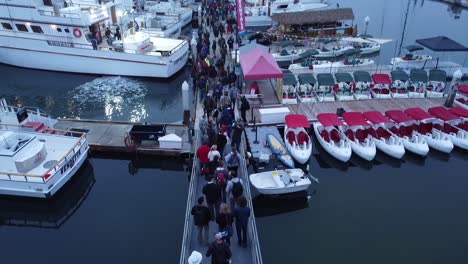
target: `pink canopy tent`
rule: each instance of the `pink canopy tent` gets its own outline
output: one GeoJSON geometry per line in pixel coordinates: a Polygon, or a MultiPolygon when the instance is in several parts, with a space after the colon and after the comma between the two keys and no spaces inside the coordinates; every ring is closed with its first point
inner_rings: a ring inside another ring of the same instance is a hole
{"type": "Polygon", "coordinates": [[[271,54],[265,51],[258,47],[245,54],[240,54],[240,63],[245,80],[258,80],[263,79],[282,78],[283,76],[282,70],[281,70],[271,54]]]}

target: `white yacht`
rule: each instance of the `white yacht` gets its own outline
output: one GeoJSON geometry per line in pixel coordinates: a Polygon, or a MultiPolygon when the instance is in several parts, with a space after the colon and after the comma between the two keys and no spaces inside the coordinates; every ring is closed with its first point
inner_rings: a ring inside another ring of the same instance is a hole
{"type": "Polygon", "coordinates": [[[192,18],[193,12],[191,8],[186,7],[182,7],[180,2],[175,2],[171,0],[167,2],[149,0],[145,0],[145,11],[153,13],[158,16],[165,16],[174,17],[181,20],[182,26],[184,26],[192,22],[192,18]]]}
{"type": "Polygon", "coordinates": [[[54,130],[52,125],[57,121],[39,111],[7,106],[2,98],[0,104],[0,194],[5,195],[48,198],[54,195],[78,170],[86,159],[88,151],[88,144],[85,133],[54,130]]]}
{"type": "Polygon", "coordinates": [[[160,16],[153,13],[145,13],[136,17],[135,20],[141,26],[139,30],[146,33],[151,37],[168,38],[177,38],[180,36],[182,25],[182,21],[175,17],[169,16],[160,16]]]}
{"type": "Polygon", "coordinates": [[[137,27],[127,30],[121,25],[123,37],[122,41],[114,41],[110,47],[105,39],[104,30],[110,23],[109,10],[113,10],[112,19],[114,25],[122,21],[122,16],[117,20],[119,14],[112,2],[102,5],[73,1],[66,1],[66,8],[63,1],[49,0],[17,0],[13,2],[8,0],[0,0],[0,34],[0,62],[21,67],[57,71],[105,75],[115,75],[168,78],[184,67],[188,58],[188,43],[183,40],[150,37],[147,33],[136,31],[137,27]],[[98,46],[93,47],[94,38],[102,41],[98,46]]]}

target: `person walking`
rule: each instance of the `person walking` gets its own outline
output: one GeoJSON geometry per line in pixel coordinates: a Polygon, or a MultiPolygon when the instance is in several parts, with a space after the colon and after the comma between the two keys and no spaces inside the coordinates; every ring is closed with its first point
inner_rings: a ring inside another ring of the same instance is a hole
{"type": "Polygon", "coordinates": [[[250,104],[244,95],[243,97],[242,95],[241,100],[241,106],[240,106],[242,122],[247,123],[246,113],[249,109],[250,111],[250,104]]]}
{"type": "Polygon", "coordinates": [[[214,100],[210,93],[208,93],[206,98],[205,99],[203,104],[204,108],[204,110],[208,118],[210,117],[212,112],[216,107],[216,105],[214,100]]]}
{"type": "Polygon", "coordinates": [[[215,183],[214,179],[215,178],[211,176],[208,183],[203,187],[202,191],[206,198],[207,203],[210,214],[211,215],[210,220],[215,220],[219,207],[221,200],[221,190],[219,186],[215,183]]]}
{"type": "Polygon", "coordinates": [[[229,173],[225,167],[224,169],[224,165],[222,161],[220,160],[215,170],[214,171],[214,175],[217,183],[221,190],[221,200],[224,202],[226,202],[226,195],[225,190],[227,183],[229,179],[229,173]]]}
{"type": "Polygon", "coordinates": [[[251,209],[247,206],[247,202],[246,197],[242,196],[238,198],[238,207],[235,208],[234,215],[236,224],[236,228],[238,240],[238,245],[243,247],[246,248],[247,246],[247,235],[248,221],[251,213],[251,209]]]}
{"type": "Polygon", "coordinates": [[[114,39],[113,40],[112,33],[109,27],[107,27],[105,33],[107,43],[109,47],[111,47],[114,39]]]}
{"type": "Polygon", "coordinates": [[[216,144],[219,151],[222,156],[224,156],[224,150],[225,146],[227,143],[227,138],[224,134],[223,130],[221,128],[220,130],[216,137],[216,144]]]}
{"type": "Polygon", "coordinates": [[[235,207],[235,203],[238,198],[243,195],[243,192],[245,188],[243,181],[239,178],[237,177],[237,173],[234,171],[230,171],[231,180],[228,183],[226,187],[226,194],[229,195],[231,212],[234,212],[235,207]]]}
{"type": "Polygon", "coordinates": [[[229,93],[230,98],[231,102],[231,106],[234,110],[235,108],[235,103],[238,95],[238,91],[237,87],[234,87],[236,86],[230,84],[229,93]]]}
{"type": "Polygon", "coordinates": [[[225,162],[229,171],[235,171],[237,174],[237,170],[240,164],[240,161],[242,157],[240,155],[237,151],[235,147],[233,148],[232,148],[230,153],[225,157],[225,162]]]}
{"type": "Polygon", "coordinates": [[[118,25],[115,30],[115,34],[114,35],[117,40],[121,40],[121,37],[120,28],[118,25]]]}
{"type": "Polygon", "coordinates": [[[204,144],[197,148],[197,152],[196,153],[198,158],[200,162],[200,168],[202,168],[207,165],[208,165],[209,160],[208,158],[208,154],[210,150],[210,148],[206,145],[204,144]]]}
{"type": "Polygon", "coordinates": [[[231,148],[235,148],[238,152],[239,151],[241,142],[242,134],[244,130],[244,128],[243,124],[239,121],[237,121],[236,124],[233,129],[231,137],[231,148]]]}
{"type": "Polygon", "coordinates": [[[194,205],[191,210],[191,215],[193,215],[194,219],[194,223],[197,227],[198,231],[198,236],[197,236],[199,244],[202,245],[208,245],[209,224],[210,218],[210,212],[208,208],[204,204],[204,197],[202,196],[198,198],[197,205],[194,205]]]}
{"type": "Polygon", "coordinates": [[[233,229],[232,225],[233,221],[233,214],[229,212],[229,209],[226,203],[221,203],[219,213],[216,219],[216,223],[218,224],[219,232],[222,232],[226,234],[225,237],[226,242],[229,247],[230,245],[230,238],[232,237],[233,233],[233,229]]]}
{"type": "Polygon", "coordinates": [[[229,247],[224,242],[222,233],[219,233],[215,234],[215,241],[210,244],[206,253],[206,257],[211,257],[211,264],[225,264],[229,263],[229,259],[232,257],[232,253],[229,247]]]}

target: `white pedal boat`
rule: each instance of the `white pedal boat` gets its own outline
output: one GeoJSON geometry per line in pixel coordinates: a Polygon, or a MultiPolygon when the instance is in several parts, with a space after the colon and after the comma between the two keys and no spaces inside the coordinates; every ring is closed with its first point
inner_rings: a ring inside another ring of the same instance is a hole
{"type": "Polygon", "coordinates": [[[397,124],[396,126],[392,126],[387,129],[401,139],[406,150],[422,156],[426,156],[429,151],[429,147],[424,137],[417,131],[417,127],[415,124],[415,120],[400,110],[390,110],[385,112],[385,116],[397,124]]]}
{"type": "Polygon", "coordinates": [[[358,112],[344,112],[343,115],[343,119],[345,120],[347,127],[340,127],[341,132],[343,137],[347,138],[350,143],[352,151],[362,158],[368,161],[373,160],[376,154],[376,147],[372,137],[369,132],[370,124],[367,122],[362,114],[358,112]]]}
{"type": "Polygon", "coordinates": [[[442,123],[433,116],[426,112],[420,108],[415,107],[413,108],[409,108],[404,111],[406,114],[417,120],[417,126],[418,131],[426,140],[429,146],[432,148],[445,153],[449,153],[453,150],[454,146],[450,139],[448,134],[442,131],[442,123]]]}
{"type": "Polygon", "coordinates": [[[374,84],[373,88],[371,89],[371,93],[373,97],[373,98],[384,99],[391,98],[390,90],[392,83],[388,75],[386,74],[373,74],[372,77],[374,84]]]}
{"type": "Polygon", "coordinates": [[[249,178],[252,185],[256,188],[259,193],[267,195],[274,195],[291,193],[303,191],[307,190],[311,184],[310,179],[304,173],[301,169],[287,169],[285,170],[279,170],[263,172],[249,175],[249,178]]]}
{"type": "Polygon", "coordinates": [[[347,162],[350,158],[352,153],[350,144],[347,139],[342,137],[336,127],[345,126],[338,118],[335,114],[330,114],[326,113],[317,115],[318,122],[313,123],[313,128],[319,142],[324,149],[331,155],[337,159],[343,162],[347,162]]]}
{"type": "Polygon", "coordinates": [[[320,58],[328,58],[337,57],[343,55],[346,51],[354,49],[354,47],[350,46],[336,46],[330,49],[325,48],[317,49],[317,53],[315,56],[315,57],[320,58]]]}
{"type": "Polygon", "coordinates": [[[388,128],[394,125],[389,119],[384,116],[379,112],[374,111],[364,112],[363,115],[368,121],[373,124],[370,133],[375,144],[377,149],[394,158],[401,159],[405,153],[405,149],[401,138],[400,138],[388,130],[388,128]]]}
{"type": "Polygon", "coordinates": [[[287,115],[285,118],[285,125],[284,140],[286,147],[289,151],[291,155],[295,160],[301,164],[305,164],[310,158],[312,151],[312,143],[307,131],[306,132],[306,128],[310,128],[310,125],[308,121],[306,116],[302,115],[287,115]]]}
{"type": "Polygon", "coordinates": [[[468,132],[463,129],[464,121],[458,116],[452,113],[448,110],[441,106],[430,108],[429,107],[428,112],[443,121],[444,123],[441,129],[447,134],[448,134],[450,139],[454,145],[460,148],[467,150],[468,148],[468,132]]]}

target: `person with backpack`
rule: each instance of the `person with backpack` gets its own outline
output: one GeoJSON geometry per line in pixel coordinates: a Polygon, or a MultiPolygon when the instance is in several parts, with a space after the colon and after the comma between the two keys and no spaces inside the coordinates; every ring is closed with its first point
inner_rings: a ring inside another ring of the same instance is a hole
{"type": "Polygon", "coordinates": [[[218,224],[219,232],[223,232],[228,234],[226,236],[225,234],[225,239],[228,246],[230,246],[230,238],[232,237],[233,233],[232,222],[233,224],[233,214],[231,213],[230,212],[228,207],[227,204],[223,203],[220,206],[220,212],[218,215],[216,219],[216,223],[218,224]]]}
{"type": "Polygon", "coordinates": [[[247,236],[248,220],[250,216],[251,212],[251,210],[247,205],[247,201],[245,197],[244,196],[240,196],[237,200],[239,206],[235,209],[234,214],[236,224],[236,228],[238,240],[238,245],[243,247],[246,248],[247,246],[247,236]]]}
{"type": "Polygon", "coordinates": [[[237,152],[236,148],[232,148],[231,153],[228,154],[225,158],[225,162],[227,166],[228,171],[235,171],[237,174],[237,170],[240,164],[241,157],[239,153],[237,152]]]}
{"type": "Polygon", "coordinates": [[[220,161],[222,160],[218,161],[217,167],[215,168],[214,173],[215,178],[218,185],[221,189],[221,200],[224,202],[226,202],[226,195],[225,190],[227,183],[227,182],[229,179],[229,174],[228,170],[224,168],[224,165],[222,161],[220,161]]]}
{"type": "Polygon", "coordinates": [[[215,235],[215,241],[210,244],[206,253],[206,257],[211,257],[211,264],[225,264],[229,263],[229,259],[232,257],[232,253],[230,249],[223,240],[223,235],[222,233],[218,233],[216,234],[215,235]]]}
{"type": "Polygon", "coordinates": [[[208,208],[204,204],[204,197],[202,196],[198,198],[197,205],[194,205],[191,210],[191,214],[193,215],[194,219],[194,223],[197,227],[198,231],[198,242],[202,245],[208,245],[209,224],[210,218],[210,213],[208,208]]]}
{"type": "Polygon", "coordinates": [[[236,150],[239,151],[240,146],[241,142],[242,134],[244,130],[244,127],[242,123],[238,121],[233,128],[231,138],[231,148],[236,150]]]}
{"type": "Polygon", "coordinates": [[[234,212],[235,206],[235,202],[239,197],[243,195],[243,192],[245,187],[243,182],[242,179],[241,179],[237,177],[237,173],[234,171],[230,171],[231,180],[227,183],[226,190],[227,196],[228,194],[230,198],[230,202],[231,212],[234,212]]]}
{"type": "Polygon", "coordinates": [[[202,191],[206,198],[207,204],[211,215],[210,220],[215,220],[215,218],[218,213],[219,206],[221,202],[221,191],[220,187],[216,184],[213,176],[209,176],[209,182],[203,187],[202,191]]]}
{"type": "Polygon", "coordinates": [[[209,154],[210,148],[205,144],[204,144],[197,148],[196,154],[199,160],[200,164],[200,168],[202,168],[207,165],[209,161],[208,156],[208,152],[209,154]]]}
{"type": "MultiPolygon", "coordinates": [[[[220,130],[216,137],[216,144],[218,148],[221,155],[224,156],[224,150],[225,146],[227,143],[227,138],[224,134],[223,130],[221,128],[220,130]]],[[[227,127],[226,128],[227,130],[227,127]]]]}
{"type": "Polygon", "coordinates": [[[246,113],[249,109],[250,111],[250,105],[248,101],[245,96],[242,96],[241,99],[241,104],[240,109],[241,113],[241,117],[244,123],[247,123],[246,113]]]}

